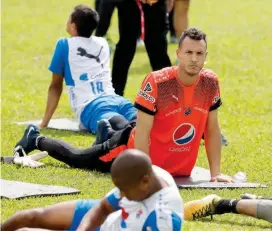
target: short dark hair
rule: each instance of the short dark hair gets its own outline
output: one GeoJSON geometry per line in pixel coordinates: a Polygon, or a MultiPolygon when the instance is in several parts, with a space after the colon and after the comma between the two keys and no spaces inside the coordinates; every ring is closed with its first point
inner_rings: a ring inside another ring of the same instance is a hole
{"type": "Polygon", "coordinates": [[[204,40],[206,44],[207,47],[207,45],[206,34],[198,29],[196,28],[190,28],[186,30],[182,33],[182,34],[179,40],[179,44],[178,42],[179,47],[180,47],[185,38],[188,37],[191,39],[196,40],[204,40]]]}
{"type": "Polygon", "coordinates": [[[86,37],[89,38],[92,34],[93,32],[96,28],[98,24],[99,20],[99,16],[97,12],[95,10],[88,6],[84,5],[77,5],[71,15],[71,23],[75,23],[77,30],[78,35],[82,37],[86,37]]]}

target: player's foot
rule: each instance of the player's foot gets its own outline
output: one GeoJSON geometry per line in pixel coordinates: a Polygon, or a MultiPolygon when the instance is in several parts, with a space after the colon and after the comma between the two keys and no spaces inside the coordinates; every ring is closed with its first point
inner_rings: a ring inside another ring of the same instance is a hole
{"type": "Polygon", "coordinates": [[[189,203],[185,203],[184,208],[184,216],[185,220],[194,220],[208,216],[209,216],[213,215],[215,210],[217,201],[220,201],[221,199],[220,197],[215,194],[211,194],[201,199],[188,202],[189,203]]]}
{"type": "Polygon", "coordinates": [[[221,135],[221,142],[223,146],[227,146],[228,144],[228,142],[226,138],[222,133],[221,135]]]}
{"type": "Polygon", "coordinates": [[[108,120],[104,119],[103,119],[99,121],[98,126],[97,132],[96,139],[94,143],[95,144],[100,144],[104,142],[108,139],[110,138],[113,133],[113,129],[112,129],[111,125],[108,120]]]}
{"type": "Polygon", "coordinates": [[[30,125],[25,129],[23,137],[20,140],[15,146],[14,151],[14,156],[17,152],[19,155],[20,156],[24,156],[24,154],[27,154],[34,150],[35,150],[35,142],[37,137],[40,136],[40,131],[38,127],[34,125],[30,125]]]}

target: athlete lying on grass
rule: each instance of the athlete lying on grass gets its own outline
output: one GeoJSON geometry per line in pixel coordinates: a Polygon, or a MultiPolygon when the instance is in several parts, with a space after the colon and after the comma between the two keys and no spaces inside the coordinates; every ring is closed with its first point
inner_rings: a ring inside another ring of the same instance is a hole
{"type": "MultiPolygon", "coordinates": [[[[19,229],[20,231],[41,230],[35,228],[56,229],[69,229],[76,230],[79,224],[88,221],[88,216],[84,214],[92,214],[96,211],[94,206],[99,203],[99,201],[91,200],[79,200],[77,201],[68,201],[60,203],[43,208],[25,210],[18,212],[7,220],[2,227],[2,231],[12,231],[22,227],[36,227],[34,228],[25,228],[19,229]]],[[[202,218],[211,215],[230,213],[245,215],[265,220],[272,223],[272,198],[268,198],[258,197],[254,195],[244,194],[241,200],[232,200],[222,199],[216,195],[210,195],[199,200],[195,200],[184,204],[184,220],[193,220],[202,218]]],[[[85,229],[80,229],[83,225],[77,230],[83,230],[85,229]]],[[[149,229],[141,229],[145,231],[149,229]]],[[[138,222],[136,213],[136,220],[138,222]]]]}
{"type": "Polygon", "coordinates": [[[114,231],[121,230],[151,230],[180,231],[182,226],[183,214],[183,203],[179,192],[174,180],[169,173],[155,166],[152,166],[150,158],[143,152],[133,149],[129,149],[118,156],[113,163],[111,169],[111,174],[112,180],[116,187],[104,198],[98,201],[90,200],[82,200],[65,202],[44,208],[26,210],[17,213],[6,221],[3,225],[1,230],[6,231],[12,231],[24,227],[41,228],[49,230],[81,230],[79,231],[100,230],[114,231]]]}
{"type": "MultiPolygon", "coordinates": [[[[101,120],[98,125],[98,129],[96,139],[93,146],[85,149],[76,148],[63,141],[43,136],[41,136],[39,128],[34,125],[30,125],[26,128],[23,136],[15,146],[15,151],[13,152],[23,157],[23,153],[27,154],[36,149],[47,152],[52,157],[67,164],[71,167],[84,169],[97,170],[103,172],[109,172],[113,160],[123,151],[127,149],[134,148],[134,140],[136,123],[132,122],[127,125],[126,124],[124,129],[116,131],[112,129],[111,124],[106,120],[101,120]]],[[[219,175],[211,179],[213,181],[221,181],[221,176],[219,175]]],[[[155,158],[160,158],[153,155],[152,162],[155,158]]]]}

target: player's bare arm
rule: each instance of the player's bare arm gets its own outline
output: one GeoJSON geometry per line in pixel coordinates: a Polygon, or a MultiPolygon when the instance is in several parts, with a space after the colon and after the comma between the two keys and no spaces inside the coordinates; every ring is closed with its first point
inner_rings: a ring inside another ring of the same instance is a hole
{"type": "Polygon", "coordinates": [[[53,74],[52,76],[52,80],[48,90],[48,94],[47,103],[44,116],[41,124],[40,125],[41,128],[47,127],[47,126],[55,111],[59,102],[63,89],[63,76],[57,74],[53,74]]]}
{"type": "Polygon", "coordinates": [[[40,230],[36,228],[42,228],[46,230],[66,230],[69,228],[74,215],[74,210],[76,201],[67,201],[51,205],[41,208],[36,208],[23,210],[17,212],[5,221],[1,226],[1,231],[16,231],[20,229],[25,230],[40,230]]]}
{"type": "Polygon", "coordinates": [[[114,212],[114,210],[107,200],[108,199],[104,199],[99,203],[85,215],[78,228],[77,231],[88,231],[93,230],[97,228],[102,225],[105,220],[110,213],[114,212]]]}
{"type": "Polygon", "coordinates": [[[208,159],[209,163],[212,181],[230,182],[230,179],[225,178],[221,176],[221,170],[220,166],[221,162],[221,133],[218,120],[218,111],[216,110],[212,110],[214,111],[210,111],[208,117],[204,136],[205,138],[205,146],[208,159]]]}
{"type": "Polygon", "coordinates": [[[150,132],[153,125],[154,118],[155,117],[139,110],[136,124],[137,124],[136,128],[135,139],[135,148],[140,150],[148,154],[149,154],[149,148],[150,132]]]}

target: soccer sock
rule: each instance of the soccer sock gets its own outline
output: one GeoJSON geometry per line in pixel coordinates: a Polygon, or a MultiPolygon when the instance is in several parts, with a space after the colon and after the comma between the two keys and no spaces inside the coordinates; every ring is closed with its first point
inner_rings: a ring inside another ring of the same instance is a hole
{"type": "Polygon", "coordinates": [[[234,213],[238,213],[236,209],[237,203],[240,201],[238,200],[230,200],[224,199],[220,201],[219,202],[216,207],[215,212],[215,214],[234,213]]]}

